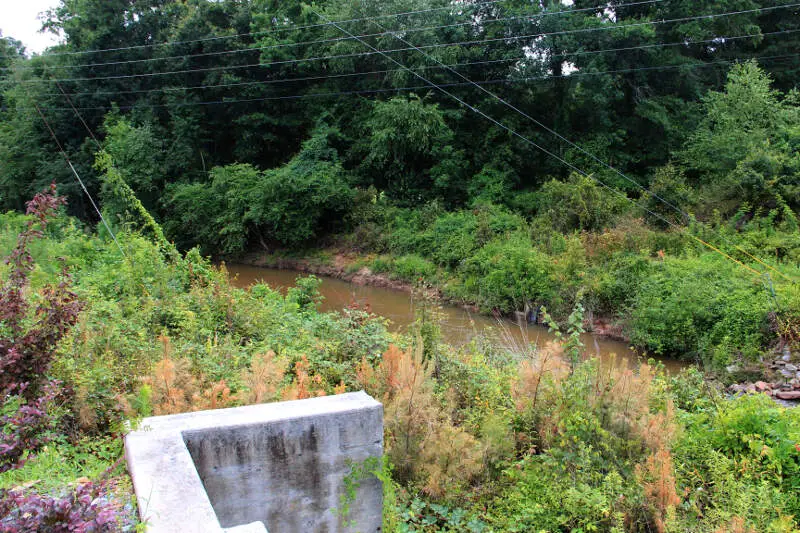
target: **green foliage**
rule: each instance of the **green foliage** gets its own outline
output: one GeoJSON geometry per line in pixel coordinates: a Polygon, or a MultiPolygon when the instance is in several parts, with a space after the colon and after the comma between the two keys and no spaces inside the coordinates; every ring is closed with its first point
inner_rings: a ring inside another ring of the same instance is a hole
{"type": "Polygon", "coordinates": [[[413,282],[423,279],[431,279],[436,273],[436,268],[433,264],[421,257],[414,255],[405,255],[399,257],[394,260],[391,266],[391,272],[402,280],[413,282]]]}
{"type": "Polygon", "coordinates": [[[394,531],[398,533],[413,532],[453,532],[483,533],[490,530],[488,524],[476,517],[470,515],[469,511],[461,508],[452,508],[444,505],[427,502],[416,497],[398,510],[400,523],[394,531]]]}
{"type": "Polygon", "coordinates": [[[366,125],[369,136],[367,148],[368,154],[362,165],[362,172],[373,174],[380,177],[374,184],[389,191],[401,201],[412,204],[418,202],[427,191],[445,192],[458,182],[459,174],[458,165],[448,164],[452,160],[459,157],[448,146],[453,137],[453,132],[445,122],[443,114],[436,104],[427,104],[417,97],[396,97],[386,102],[378,102],[366,125]]]}
{"type": "Polygon", "coordinates": [[[697,192],[687,185],[684,173],[679,168],[671,163],[656,170],[648,188],[649,192],[645,194],[648,212],[646,215],[648,222],[662,229],[669,229],[669,223],[681,226],[687,222],[677,209],[688,213],[697,201],[697,192]]]}
{"type": "Polygon", "coordinates": [[[62,487],[81,477],[96,478],[102,475],[123,453],[122,440],[116,437],[84,438],[73,444],[63,439],[47,446],[31,460],[27,461],[22,468],[8,471],[0,474],[0,489],[10,489],[36,479],[36,486],[41,489],[50,490],[62,487]]]}
{"type": "Polygon", "coordinates": [[[797,139],[800,115],[793,95],[785,96],[773,89],[771,77],[751,61],[733,67],[729,73],[724,92],[709,92],[704,101],[706,116],[700,126],[690,139],[683,154],[685,162],[708,192],[708,196],[727,213],[732,213],[746,202],[752,205],[775,206],[784,201],[795,209],[799,207],[797,178],[800,161],[797,139]]]}
{"type": "Polygon", "coordinates": [[[177,214],[166,225],[168,234],[176,236],[182,245],[202,243],[204,251],[225,254],[230,254],[244,251],[248,241],[248,229],[245,223],[245,217],[249,204],[250,191],[259,182],[260,174],[258,170],[247,164],[237,164],[224,167],[217,167],[210,172],[211,185],[197,183],[176,185],[170,189],[167,201],[171,208],[177,214]]]}
{"type": "MultiPolygon", "coordinates": [[[[38,258],[68,255],[77,292],[88,304],[72,334],[58,346],[52,372],[75,392],[66,405],[75,440],[57,439],[21,470],[0,476],[0,487],[16,486],[38,478],[43,488],[56,488],[81,476],[94,476],[120,457],[121,441],[110,436],[127,416],[147,416],[161,407],[157,382],[146,378],[178,353],[184,362],[173,367],[194,389],[198,403],[223,379],[234,405],[254,392],[257,374],[279,389],[331,392],[340,383],[352,391],[369,384],[368,368],[392,390],[387,412],[393,421],[386,445],[391,447],[408,423],[414,438],[426,443],[419,454],[403,455],[403,472],[369,466],[361,470],[380,477],[386,492],[385,524],[388,531],[648,530],[662,519],[677,530],[714,531],[739,519],[756,530],[791,531],[798,508],[798,424],[795,413],[756,397],[730,401],[710,390],[697,370],[670,379],[645,366],[635,372],[585,360],[580,339],[584,310],[578,306],[568,320],[562,346],[527,351],[522,361],[478,340],[458,350],[441,343],[437,314],[428,301],[419,311],[418,342],[430,365],[422,372],[398,349],[387,350],[390,338],[383,322],[357,310],[319,314],[318,278],[302,278],[286,297],[262,284],[247,291],[231,288],[225,271],[216,269],[193,250],[179,261],[169,260],[150,239],[122,231],[119,237],[128,257],[121,257],[113,244],[86,234],[69,220],[62,220],[32,253],[38,258]],[[653,486],[672,487],[673,480],[681,504],[667,506],[662,517],[649,492],[653,486]],[[655,450],[668,447],[675,459],[662,470],[647,470],[655,450]],[[535,389],[537,402],[524,401],[535,389]],[[297,389],[300,379],[311,389],[297,389]]],[[[491,238],[458,268],[492,282],[510,279],[533,294],[557,293],[551,280],[539,287],[518,272],[552,271],[551,256],[531,245],[524,232],[491,238]]],[[[678,273],[693,264],[698,285],[720,264],[707,258],[668,258],[641,268],[633,254],[615,253],[610,256],[632,270],[634,306],[656,281],[676,283],[678,273]]],[[[14,214],[0,217],[0,244],[14,246],[5,233],[18,231],[24,220],[14,214]]],[[[33,279],[42,284],[58,275],[45,261],[33,279]]],[[[407,265],[426,264],[424,275],[439,275],[431,261],[416,256],[407,265]]],[[[746,285],[725,290],[738,298],[746,285]]],[[[563,258],[570,245],[551,249],[563,258]]],[[[388,256],[385,267],[391,272],[396,259],[388,256]]],[[[723,315],[726,330],[736,323],[723,315]]]]}
{"type": "Polygon", "coordinates": [[[350,207],[354,193],[345,180],[335,150],[328,145],[330,131],[323,129],[306,141],[301,150],[290,162],[279,168],[261,172],[249,164],[236,164],[213,169],[210,173],[211,184],[181,184],[173,187],[167,201],[176,214],[167,224],[168,232],[192,243],[202,244],[205,250],[217,254],[230,255],[244,252],[249,247],[257,245],[266,247],[272,243],[295,245],[306,241],[332,227],[350,207]]]}
{"type": "Polygon", "coordinates": [[[104,127],[106,134],[102,147],[109,155],[125,181],[133,190],[148,210],[153,211],[158,208],[158,195],[163,188],[166,177],[166,165],[163,142],[157,138],[153,126],[147,123],[137,126],[121,116],[112,114],[106,117],[104,127]]]}
{"type": "MultiPolygon", "coordinates": [[[[110,462],[120,453],[106,438],[129,416],[145,416],[159,409],[159,392],[151,373],[172,363],[200,406],[217,390],[229,390],[233,403],[261,395],[254,377],[261,370],[271,378],[265,398],[360,386],[359,366],[383,362],[390,339],[383,321],[356,309],[319,314],[318,279],[304,277],[286,297],[264,285],[240,292],[200,253],[234,257],[260,249],[328,244],[332,234],[344,248],[371,255],[357,263],[409,282],[438,286],[447,297],[504,314],[544,303],[568,330],[546,366],[543,351],[525,347],[522,368],[510,364],[514,357],[479,339],[459,352],[441,344],[436,313],[423,305],[416,332],[434,368],[430,380],[416,386],[427,402],[417,436],[428,445],[395,472],[381,470],[387,494],[387,531],[558,530],[792,531],[797,529],[797,417],[759,399],[725,400],[695,372],[654,380],[646,395],[624,388],[636,379],[584,363],[578,335],[585,319],[613,317],[640,348],[719,366],[762,358],[780,344],[796,350],[800,332],[800,272],[800,99],[797,63],[785,60],[797,50],[800,24],[785,8],[766,1],[666,2],[639,5],[545,2],[464,3],[454,10],[444,0],[327,1],[313,8],[293,0],[147,1],[66,0],[46,15],[45,26],[64,35],[64,43],[28,59],[18,41],[0,38],[0,207],[20,211],[34,192],[53,180],[70,199],[69,212],[94,223],[94,212],[33,106],[38,104],[83,180],[117,230],[125,255],[74,220],[65,220],[29,248],[39,264],[30,274],[32,292],[58,279],[60,267],[51,257],[64,257],[81,299],[89,303],[71,334],[58,344],[50,371],[73,391],[64,404],[71,442],[56,442],[4,486],[50,476],[60,482],[110,462]],[[503,98],[581,148],[561,143],[487,94],[472,92],[467,106],[420,84],[412,69],[463,98],[451,75],[421,55],[398,51],[396,58],[411,70],[395,69],[332,26],[319,25],[318,9],[356,34],[375,34],[371,17],[381,17],[388,33],[374,36],[379,49],[397,49],[397,37],[413,31],[414,43],[472,79],[502,83],[503,98]],[[70,73],[64,88],[102,144],[101,152],[49,81],[56,72],[70,73]],[[634,418],[664,429],[672,404],[684,431],[662,437],[657,451],[634,418]],[[477,108],[572,164],[571,168],[472,112],[477,108]],[[762,280],[668,224],[678,224],[752,269],[771,274],[762,280]],[[597,160],[601,159],[651,190],[642,191],[597,160]],[[171,76],[157,66],[186,56],[171,76]],[[610,192],[574,168],[593,174],[620,192],[610,192]],[[536,402],[522,401],[526,387],[536,389],[536,402]],[[469,475],[453,478],[469,457],[469,475]],[[461,24],[498,18],[505,24],[461,24]],[[570,359],[572,373],[552,362],[570,359]],[[88,62],[89,50],[107,50],[88,62]],[[294,77],[315,83],[279,83],[294,77]],[[706,16],[737,11],[735,18],[706,16]],[[689,214],[689,221],[662,200],[689,214]],[[385,16],[410,11],[402,20],[385,16]]],[[[0,216],[0,251],[9,251],[24,219],[12,213],[0,216]]],[[[397,335],[396,343],[413,346],[415,340],[397,335]]]]}
{"type": "MultiPolygon", "coordinates": [[[[225,271],[219,272],[194,251],[180,261],[168,261],[152,241],[122,232],[118,237],[128,257],[122,257],[114,245],[65,226],[62,239],[50,239],[35,253],[43,259],[60,255],[69,255],[78,295],[91,303],[75,327],[72,336],[60,345],[52,373],[75,393],[68,404],[81,431],[91,434],[119,429],[123,414],[120,410],[120,396],[126,397],[132,411],[144,417],[152,407],[152,392],[141,386],[140,377],[149,375],[155,363],[165,357],[165,350],[186,357],[203,385],[225,379],[234,393],[242,388],[241,370],[248,366],[254,354],[276,351],[293,363],[304,355],[331,388],[342,380],[349,385],[355,382],[352,369],[362,358],[372,359],[386,349],[388,339],[384,322],[356,311],[341,315],[318,314],[314,306],[319,302],[318,279],[305,277],[286,298],[264,285],[247,292],[230,287],[225,271]]],[[[57,272],[42,272],[43,281],[56,278],[57,272]]],[[[14,227],[10,221],[0,225],[5,228],[14,227]]],[[[0,242],[14,244],[4,237],[0,242]]]]}
{"type": "Polygon", "coordinates": [[[500,204],[508,201],[511,196],[511,189],[515,179],[512,169],[507,169],[501,170],[492,166],[487,165],[471,178],[468,188],[468,192],[470,197],[474,203],[487,203],[500,204]]]}
{"type": "Polygon", "coordinates": [[[334,133],[324,129],[315,133],[308,141],[304,142],[299,154],[283,167],[264,173],[258,185],[257,195],[251,198],[251,203],[245,215],[246,220],[267,240],[275,240],[286,245],[295,245],[310,239],[322,231],[336,226],[336,222],[349,210],[353,197],[353,192],[346,182],[335,150],[329,146],[329,137],[334,133]]]}
{"type": "Polygon", "coordinates": [[[101,150],[97,155],[95,165],[96,169],[102,172],[104,185],[102,190],[107,215],[117,219],[124,224],[129,225],[138,230],[148,233],[154,241],[164,253],[176,258],[179,254],[174,247],[166,238],[161,227],[144,206],[135,193],[126,182],[121,173],[114,165],[110,154],[101,150]]]}
{"type": "Polygon", "coordinates": [[[319,290],[322,281],[314,275],[306,277],[298,277],[296,280],[296,286],[289,289],[287,293],[286,301],[297,304],[300,309],[315,309],[324,299],[319,290]]]}
{"type": "Polygon", "coordinates": [[[527,302],[555,302],[558,295],[557,286],[552,263],[547,255],[531,247],[526,238],[520,235],[515,235],[510,238],[491,241],[466,262],[461,270],[465,278],[464,291],[469,295],[483,308],[488,310],[495,309],[505,313],[524,308],[527,302]]]}
{"type": "Polygon", "coordinates": [[[555,338],[563,347],[570,364],[571,371],[573,372],[583,357],[584,349],[584,345],[581,339],[581,335],[585,332],[584,327],[584,319],[585,309],[579,301],[567,319],[566,326],[566,332],[562,332],[561,326],[553,320],[547,312],[546,308],[542,307],[541,311],[542,323],[547,324],[551,333],[554,333],[555,338]]]}
{"type": "Polygon", "coordinates": [[[597,274],[597,285],[593,297],[597,302],[597,306],[601,311],[621,314],[629,307],[639,291],[641,283],[649,277],[654,266],[652,261],[647,256],[637,253],[615,252],[609,260],[603,263],[597,274]]]}
{"type": "Polygon", "coordinates": [[[605,531],[620,532],[624,531],[625,514],[620,507],[621,501],[632,496],[625,493],[626,488],[622,476],[612,469],[608,474],[584,468],[573,471],[567,465],[550,456],[534,456],[515,469],[508,472],[511,486],[493,511],[493,523],[497,530],[513,532],[535,531],[605,531]]]}
{"type": "Polygon", "coordinates": [[[697,359],[718,367],[723,366],[740,357],[751,360],[757,357],[768,335],[767,313],[771,310],[770,297],[760,282],[743,276],[733,265],[709,255],[698,258],[675,259],[667,258],[657,267],[652,268],[650,275],[641,282],[631,304],[630,334],[632,341],[658,354],[667,354],[697,359]]]}
{"type": "Polygon", "coordinates": [[[537,212],[542,224],[563,232],[574,230],[603,230],[619,217],[629,207],[626,199],[603,188],[590,177],[572,173],[566,182],[554,180],[545,183],[536,195],[537,212]]]}
{"type": "Polygon", "coordinates": [[[800,510],[799,486],[800,454],[796,446],[800,438],[800,418],[796,409],[783,409],[764,396],[758,395],[718,403],[716,408],[710,408],[686,419],[686,430],[675,446],[675,454],[679,477],[687,492],[685,525],[701,513],[710,526],[723,526],[737,515],[757,531],[789,531],[790,516],[797,517],[800,510]]]}

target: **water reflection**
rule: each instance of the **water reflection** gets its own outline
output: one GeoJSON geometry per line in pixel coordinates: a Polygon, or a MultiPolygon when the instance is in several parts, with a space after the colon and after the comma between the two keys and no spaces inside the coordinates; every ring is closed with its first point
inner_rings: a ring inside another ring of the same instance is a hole
{"type": "MultiPolygon", "coordinates": [[[[441,328],[444,339],[452,345],[463,345],[479,335],[483,335],[500,345],[535,343],[540,346],[554,338],[547,328],[536,325],[521,327],[507,319],[498,319],[474,313],[457,306],[443,305],[441,309],[441,328]]],[[[325,299],[321,306],[321,311],[338,311],[351,304],[368,305],[372,312],[390,320],[392,331],[405,331],[414,320],[414,303],[411,295],[403,291],[378,287],[357,285],[338,279],[320,276],[323,281],[320,290],[325,299]]],[[[246,288],[261,281],[275,288],[285,289],[294,286],[296,276],[304,274],[294,271],[234,264],[227,267],[236,286],[246,288]]],[[[587,333],[582,336],[588,353],[609,361],[613,353],[619,359],[626,359],[631,363],[636,363],[640,356],[625,343],[587,333]]],[[[669,372],[676,372],[687,364],[676,360],[660,358],[669,372]]]]}

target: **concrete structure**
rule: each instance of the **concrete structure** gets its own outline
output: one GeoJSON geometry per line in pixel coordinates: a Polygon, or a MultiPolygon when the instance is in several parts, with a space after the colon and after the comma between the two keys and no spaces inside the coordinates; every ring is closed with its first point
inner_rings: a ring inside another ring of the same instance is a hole
{"type": "Polygon", "coordinates": [[[345,478],[350,474],[352,464],[382,456],[383,406],[363,392],[318,398],[148,418],[125,438],[126,455],[142,518],[152,533],[234,532],[311,533],[355,532],[374,533],[381,530],[382,496],[380,481],[373,476],[361,479],[346,516],[342,515],[345,478]]]}

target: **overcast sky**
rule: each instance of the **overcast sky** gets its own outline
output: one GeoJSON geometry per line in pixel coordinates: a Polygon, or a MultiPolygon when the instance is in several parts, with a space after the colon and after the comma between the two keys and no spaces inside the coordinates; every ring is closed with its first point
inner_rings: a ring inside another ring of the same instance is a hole
{"type": "Polygon", "coordinates": [[[28,54],[41,51],[57,42],[56,37],[49,33],[42,34],[38,32],[42,24],[38,18],[39,14],[58,5],[60,0],[0,0],[0,30],[4,37],[12,37],[22,42],[25,46],[28,54]]]}

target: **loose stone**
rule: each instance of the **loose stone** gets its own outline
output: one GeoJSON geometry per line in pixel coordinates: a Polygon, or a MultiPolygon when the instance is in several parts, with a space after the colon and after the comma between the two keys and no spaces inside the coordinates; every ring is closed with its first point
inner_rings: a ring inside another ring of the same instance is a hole
{"type": "Polygon", "coordinates": [[[775,393],[775,397],[782,400],[787,400],[791,401],[796,400],[800,400],[800,391],[780,391],[775,393]]]}

